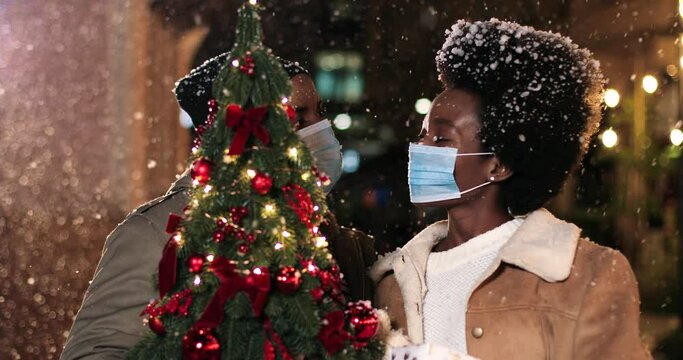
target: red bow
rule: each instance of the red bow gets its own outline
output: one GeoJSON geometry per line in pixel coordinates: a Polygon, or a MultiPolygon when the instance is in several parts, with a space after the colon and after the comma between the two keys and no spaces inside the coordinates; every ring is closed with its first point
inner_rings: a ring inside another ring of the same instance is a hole
{"type": "Polygon", "coordinates": [[[244,291],[249,298],[254,312],[257,317],[260,316],[262,310],[268,297],[268,293],[271,287],[269,270],[264,267],[258,267],[253,269],[250,275],[246,277],[239,274],[235,271],[235,264],[226,258],[222,257],[218,257],[210,264],[210,270],[220,279],[220,286],[212,298],[201,316],[194,326],[198,328],[215,328],[224,320],[224,305],[226,301],[232,299],[239,291],[244,291]]]}
{"type": "Polygon", "coordinates": [[[244,111],[240,105],[235,104],[231,104],[226,107],[225,118],[225,122],[226,126],[237,129],[229,150],[229,155],[240,155],[244,150],[245,145],[249,137],[252,133],[266,146],[270,141],[270,137],[262,122],[269,109],[265,106],[250,108],[244,111]]]}
{"type": "Polygon", "coordinates": [[[350,338],[349,333],[344,329],[345,325],[345,319],[343,311],[340,310],[331,312],[325,315],[323,326],[320,330],[318,337],[329,354],[332,355],[341,350],[344,346],[345,341],[350,338]]]}

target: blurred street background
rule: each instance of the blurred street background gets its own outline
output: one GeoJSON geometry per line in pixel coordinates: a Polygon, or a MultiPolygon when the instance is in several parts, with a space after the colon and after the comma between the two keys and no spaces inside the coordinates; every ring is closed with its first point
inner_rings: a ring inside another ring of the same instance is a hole
{"type": "MultiPolygon", "coordinates": [[[[681,234],[683,227],[683,159],[681,155],[683,107],[683,5],[676,0],[463,0],[457,1],[385,0],[263,0],[265,43],[281,57],[298,62],[311,71],[324,102],[324,115],[332,121],[343,148],[344,174],[329,200],[340,223],[372,234],[390,251],[408,241],[412,235],[445,214],[415,209],[409,202],[407,182],[407,146],[417,135],[432,98],[441,91],[434,65],[435,52],[443,43],[443,31],[460,18],[485,19],[496,17],[562,33],[595,53],[609,82],[605,97],[604,122],[583,166],[549,207],[558,217],[577,223],[593,241],[621,250],[631,262],[639,280],[642,302],[642,333],[657,359],[683,358],[681,234]]],[[[105,237],[134,207],[163,194],[187,164],[193,133],[190,120],[179,111],[172,92],[174,82],[200,63],[231,48],[238,0],[0,0],[0,359],[57,359],[101,253],[105,237]]]]}

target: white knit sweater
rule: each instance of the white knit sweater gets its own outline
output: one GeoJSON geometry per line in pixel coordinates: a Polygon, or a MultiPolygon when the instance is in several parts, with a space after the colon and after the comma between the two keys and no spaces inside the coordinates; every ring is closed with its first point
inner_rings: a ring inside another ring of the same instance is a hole
{"type": "Polygon", "coordinates": [[[467,354],[466,335],[466,314],[468,301],[475,287],[479,285],[488,269],[498,261],[499,252],[502,247],[522,223],[524,219],[518,218],[505,223],[494,229],[473,238],[461,245],[443,252],[432,252],[429,256],[427,264],[426,279],[427,293],[424,300],[424,324],[425,343],[434,343],[467,354]]]}

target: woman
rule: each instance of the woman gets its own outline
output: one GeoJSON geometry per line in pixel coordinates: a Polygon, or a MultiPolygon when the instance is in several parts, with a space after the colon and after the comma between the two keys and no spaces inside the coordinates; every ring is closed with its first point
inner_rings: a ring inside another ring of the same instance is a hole
{"type": "Polygon", "coordinates": [[[445,90],[437,96],[423,124],[419,143],[410,145],[409,182],[412,203],[447,209],[448,220],[432,224],[401,248],[377,261],[370,272],[377,285],[376,306],[387,310],[394,329],[401,330],[410,342],[434,344],[484,359],[640,359],[649,357],[639,338],[639,297],[635,277],[626,259],[618,252],[598,245],[580,236],[580,228],[556,218],[542,207],[559,191],[569,174],[580,161],[599,125],[603,79],[597,62],[587,50],[580,49],[567,38],[514,23],[495,20],[480,22],[458,21],[446,34],[446,40],[435,59],[445,90]]]}

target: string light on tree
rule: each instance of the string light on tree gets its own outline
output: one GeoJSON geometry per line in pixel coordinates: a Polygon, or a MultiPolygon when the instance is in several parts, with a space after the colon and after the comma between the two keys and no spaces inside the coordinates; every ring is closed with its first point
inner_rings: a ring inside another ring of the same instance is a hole
{"type": "Polygon", "coordinates": [[[182,246],[183,244],[183,239],[180,233],[178,233],[173,236],[173,239],[178,246],[182,246]]]}
{"type": "Polygon", "coordinates": [[[322,236],[315,238],[316,242],[315,243],[316,247],[320,248],[323,247],[327,247],[328,245],[328,243],[326,237],[322,236]]]}
{"type": "Polygon", "coordinates": [[[298,151],[296,147],[291,147],[290,149],[289,147],[288,154],[289,158],[293,160],[296,160],[298,155],[298,151]]]}
{"type": "Polygon", "coordinates": [[[274,215],[276,210],[275,205],[271,204],[266,204],[264,207],[264,213],[270,216],[274,215]]]}

